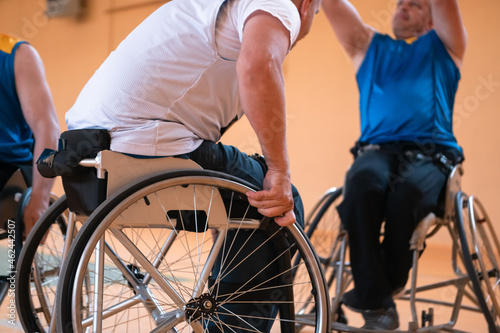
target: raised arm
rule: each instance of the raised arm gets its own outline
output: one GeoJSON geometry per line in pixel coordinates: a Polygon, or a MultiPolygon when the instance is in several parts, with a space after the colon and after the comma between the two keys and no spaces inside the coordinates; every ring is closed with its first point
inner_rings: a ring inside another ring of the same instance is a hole
{"type": "Polygon", "coordinates": [[[359,14],[352,4],[346,0],[322,0],[322,8],[335,32],[339,41],[352,60],[355,68],[357,70],[362,62],[370,44],[374,34],[374,29],[363,22],[359,14]]]}
{"type": "Polygon", "coordinates": [[[436,32],[457,65],[460,68],[462,62],[466,47],[467,36],[465,28],[462,21],[458,5],[456,0],[429,0],[431,7],[433,25],[436,32]]]}
{"type": "Polygon", "coordinates": [[[256,193],[248,193],[249,201],[255,207],[264,215],[272,217],[283,215],[283,217],[277,218],[276,222],[282,225],[288,225],[295,222],[286,139],[286,118],[284,80],[282,69],[283,62],[290,48],[290,33],[278,19],[265,12],[259,11],[247,19],[243,33],[242,44],[237,66],[241,103],[244,111],[257,135],[269,169],[264,180],[264,190],[256,193]]]}
{"type": "Polygon", "coordinates": [[[16,82],[16,86],[23,114],[34,135],[35,139],[34,155],[33,180],[31,198],[25,210],[23,219],[25,224],[25,232],[26,236],[43,212],[47,209],[51,190],[54,180],[43,178],[38,172],[35,164],[38,157],[42,152],[44,148],[57,149],[57,141],[60,131],[54,106],[49,88],[45,78],[44,68],[41,60],[38,54],[33,47],[27,44],[22,44],[16,53],[14,69],[16,82]]]}

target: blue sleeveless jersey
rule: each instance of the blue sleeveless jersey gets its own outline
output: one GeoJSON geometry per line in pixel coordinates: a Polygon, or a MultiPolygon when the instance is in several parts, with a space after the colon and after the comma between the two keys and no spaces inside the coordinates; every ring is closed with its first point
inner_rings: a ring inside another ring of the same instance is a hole
{"type": "Polygon", "coordinates": [[[460,72],[436,32],[433,30],[409,44],[405,41],[393,39],[387,35],[375,34],[362,64],[357,74],[357,79],[360,95],[361,142],[372,143],[379,143],[399,141],[408,141],[426,144],[431,142],[460,149],[453,134],[452,120],[454,101],[460,77],[460,72]]]}
{"type": "Polygon", "coordinates": [[[14,164],[26,162],[32,160],[33,135],[23,115],[20,103],[18,98],[14,74],[14,57],[19,45],[25,42],[4,34],[0,34],[0,161],[14,164]]]}

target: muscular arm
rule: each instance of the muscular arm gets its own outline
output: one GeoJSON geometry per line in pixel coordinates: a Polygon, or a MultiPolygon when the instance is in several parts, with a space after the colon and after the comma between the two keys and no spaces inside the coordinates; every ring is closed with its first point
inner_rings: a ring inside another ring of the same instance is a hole
{"type": "Polygon", "coordinates": [[[17,91],[24,117],[33,132],[35,138],[33,176],[33,180],[31,198],[24,213],[25,233],[27,235],[37,220],[48,206],[50,192],[53,184],[53,180],[44,178],[36,171],[36,160],[45,148],[57,149],[57,139],[60,131],[54,106],[49,88],[45,78],[44,68],[41,60],[34,48],[26,44],[22,44],[16,53],[14,67],[17,91]]]}
{"type": "Polygon", "coordinates": [[[246,22],[243,34],[241,51],[237,63],[237,71],[240,91],[241,103],[244,111],[257,135],[269,169],[264,181],[264,191],[253,193],[248,193],[249,201],[252,205],[256,206],[262,214],[270,217],[284,215],[275,221],[282,225],[288,225],[294,222],[293,206],[286,138],[286,118],[284,80],[282,70],[283,61],[290,47],[290,37],[289,32],[278,19],[265,12],[255,12],[246,22]]]}
{"type": "Polygon", "coordinates": [[[353,62],[356,72],[361,64],[368,49],[374,34],[374,29],[363,22],[359,14],[352,4],[346,0],[322,0],[322,7],[339,41],[353,62]]]}
{"type": "Polygon", "coordinates": [[[435,31],[445,46],[459,68],[460,69],[466,47],[467,35],[462,21],[457,2],[456,0],[428,0],[431,6],[432,18],[435,31]]]}

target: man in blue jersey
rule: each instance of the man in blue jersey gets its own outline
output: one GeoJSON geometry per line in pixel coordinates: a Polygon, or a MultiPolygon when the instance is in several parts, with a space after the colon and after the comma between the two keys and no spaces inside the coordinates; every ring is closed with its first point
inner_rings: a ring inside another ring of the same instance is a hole
{"type": "Polygon", "coordinates": [[[353,150],[355,160],[346,176],[344,199],[338,210],[349,235],[351,261],[355,287],[344,295],[342,301],[349,307],[362,313],[365,320],[364,328],[393,330],[400,325],[392,296],[405,287],[412,261],[409,243],[412,233],[419,221],[430,213],[442,214],[439,203],[447,177],[447,167],[435,157],[450,164],[463,160],[462,149],[458,146],[452,130],[452,113],[455,95],[460,77],[460,69],[466,46],[466,35],[456,0],[398,0],[392,23],[395,38],[379,33],[364,23],[355,9],[347,0],[323,0],[323,8],[340,42],[353,62],[360,94],[361,137],[353,150]],[[380,243],[380,229],[385,219],[384,238],[380,243]]]}
{"type": "Polygon", "coordinates": [[[0,189],[2,189],[9,178],[19,168],[26,170],[24,174],[28,184],[32,186],[31,196],[24,213],[25,236],[29,233],[35,223],[48,206],[53,179],[44,178],[37,172],[32,172],[33,156],[39,156],[45,147],[53,148],[57,147],[57,140],[60,132],[57,117],[48,85],[46,81],[43,64],[36,50],[26,42],[4,34],[0,34],[0,189]]]}

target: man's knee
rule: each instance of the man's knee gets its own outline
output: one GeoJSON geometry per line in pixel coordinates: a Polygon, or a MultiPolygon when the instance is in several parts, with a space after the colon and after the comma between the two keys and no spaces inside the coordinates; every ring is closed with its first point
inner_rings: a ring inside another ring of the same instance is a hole
{"type": "Polygon", "coordinates": [[[368,199],[376,197],[385,194],[387,184],[382,175],[378,174],[375,170],[365,169],[359,169],[348,173],[346,177],[344,197],[350,197],[354,196],[358,199],[368,199]]]}

